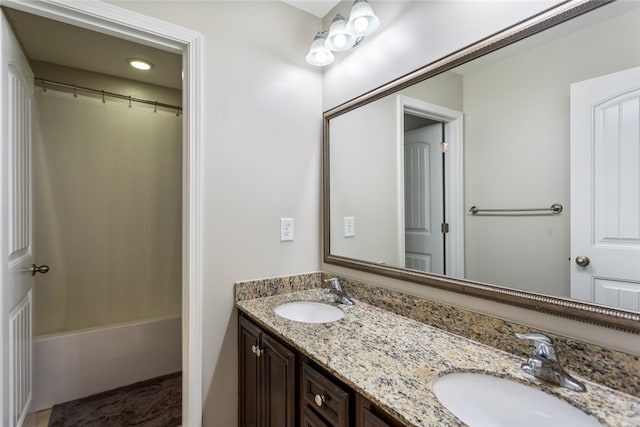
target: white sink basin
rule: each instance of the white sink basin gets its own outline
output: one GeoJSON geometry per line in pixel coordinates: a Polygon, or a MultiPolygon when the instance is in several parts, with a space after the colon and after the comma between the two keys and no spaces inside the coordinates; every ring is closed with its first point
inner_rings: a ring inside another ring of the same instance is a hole
{"type": "Polygon", "coordinates": [[[471,373],[452,373],[439,378],[434,382],[433,389],[440,402],[459,419],[471,427],[478,426],[521,426],[561,426],[566,427],[577,426],[585,427],[602,425],[596,420],[563,400],[535,388],[511,380],[490,375],[471,373]]]}
{"type": "Polygon", "coordinates": [[[324,323],[336,321],[344,317],[344,312],[338,308],[327,304],[315,302],[292,302],[280,305],[275,308],[275,312],[280,316],[290,320],[307,323],[324,323]]]}

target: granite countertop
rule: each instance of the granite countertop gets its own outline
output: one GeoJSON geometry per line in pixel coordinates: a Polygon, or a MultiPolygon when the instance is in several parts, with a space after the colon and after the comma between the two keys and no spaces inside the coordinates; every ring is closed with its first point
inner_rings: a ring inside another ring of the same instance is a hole
{"type": "Polygon", "coordinates": [[[308,290],[235,302],[236,306],[272,334],[280,338],[304,354],[378,406],[408,426],[464,425],[439,402],[432,389],[433,380],[444,374],[461,371],[489,373],[528,384],[565,399],[578,408],[598,419],[603,425],[618,426],[637,426],[640,419],[640,399],[580,378],[587,387],[587,392],[579,393],[543,383],[519,370],[525,359],[358,301],[352,306],[338,305],[345,313],[345,317],[335,322],[320,324],[312,324],[290,321],[275,314],[274,308],[282,303],[294,301],[316,301],[332,303],[331,296],[318,289],[308,290]]]}

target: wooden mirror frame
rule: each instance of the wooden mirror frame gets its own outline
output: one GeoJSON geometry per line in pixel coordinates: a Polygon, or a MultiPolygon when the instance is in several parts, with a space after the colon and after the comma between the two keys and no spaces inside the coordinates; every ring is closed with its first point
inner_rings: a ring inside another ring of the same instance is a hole
{"type": "Polygon", "coordinates": [[[325,263],[350,268],[397,279],[438,288],[562,317],[633,333],[640,334],[640,313],[565,298],[543,295],[500,286],[416,271],[398,267],[394,267],[331,254],[330,235],[330,167],[329,162],[330,146],[329,135],[331,119],[429,78],[533,35],[612,2],[614,0],[587,0],[585,1],[568,1],[544,11],[538,14],[455,52],[327,111],[323,115],[323,242],[325,263]]]}

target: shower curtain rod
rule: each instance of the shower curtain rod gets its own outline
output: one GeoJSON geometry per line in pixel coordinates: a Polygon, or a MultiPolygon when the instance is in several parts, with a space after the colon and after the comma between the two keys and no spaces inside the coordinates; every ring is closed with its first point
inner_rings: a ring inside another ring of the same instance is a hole
{"type": "Polygon", "coordinates": [[[39,77],[34,78],[34,82],[40,82],[44,91],[48,90],[46,85],[60,87],[73,90],[74,96],[76,96],[76,92],[83,92],[101,95],[104,103],[106,96],[130,101],[129,102],[129,106],[131,106],[131,102],[141,103],[169,109],[176,110],[176,115],[182,111],[182,107],[174,105],[159,102],[120,94],[107,91],[80,86],[73,84],[64,83],[46,79],[39,77]]]}

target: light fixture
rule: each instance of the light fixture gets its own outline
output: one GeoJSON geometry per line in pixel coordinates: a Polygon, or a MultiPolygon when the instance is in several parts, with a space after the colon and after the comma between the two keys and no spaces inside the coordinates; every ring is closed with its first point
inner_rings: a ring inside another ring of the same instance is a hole
{"type": "Polygon", "coordinates": [[[376,16],[367,0],[355,0],[351,10],[349,21],[347,26],[349,31],[357,37],[363,37],[372,34],[379,26],[380,22],[378,17],[376,16]]]}
{"type": "Polygon", "coordinates": [[[317,66],[325,66],[331,64],[334,60],[334,56],[330,49],[326,47],[325,43],[326,39],[327,31],[323,32],[318,32],[315,36],[313,41],[309,52],[306,57],[306,60],[309,64],[317,66]]]}
{"type": "Polygon", "coordinates": [[[361,43],[365,36],[369,35],[376,31],[380,24],[379,18],[375,14],[367,0],[355,0],[351,10],[349,21],[346,20],[344,16],[339,13],[334,17],[329,30],[320,31],[315,36],[306,59],[309,64],[317,66],[325,66],[331,64],[334,60],[333,52],[345,51],[357,46],[361,43]]]}
{"type": "Polygon", "coordinates": [[[334,51],[344,51],[353,47],[356,42],[356,37],[347,30],[347,21],[341,14],[337,14],[333,20],[329,30],[329,32],[325,42],[326,47],[334,51]]]}
{"type": "Polygon", "coordinates": [[[150,62],[146,60],[138,58],[130,58],[127,60],[131,67],[132,67],[139,70],[146,71],[151,70],[149,69],[153,68],[153,64],[150,62]]]}

